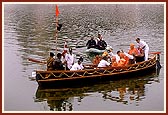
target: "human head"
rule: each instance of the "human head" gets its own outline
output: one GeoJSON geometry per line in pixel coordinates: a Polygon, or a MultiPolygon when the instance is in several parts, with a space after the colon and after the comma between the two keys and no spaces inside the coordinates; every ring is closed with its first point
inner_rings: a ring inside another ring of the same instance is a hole
{"type": "Polygon", "coordinates": [[[130,45],[130,49],[134,49],[134,45],[135,46],[132,42],[130,45]]]}
{"type": "Polygon", "coordinates": [[[92,35],[91,39],[93,40],[94,38],[92,35]]]}
{"type": "Polygon", "coordinates": [[[62,55],[61,53],[58,53],[57,56],[58,59],[60,59],[62,55]]]}
{"type": "Polygon", "coordinates": [[[140,42],[140,38],[136,38],[136,42],[139,43],[140,42]]]}
{"type": "Polygon", "coordinates": [[[70,46],[69,51],[69,53],[72,53],[72,48],[70,46]]]}
{"type": "Polygon", "coordinates": [[[101,58],[107,61],[108,57],[107,59],[107,56],[104,56],[101,58]]]}
{"type": "Polygon", "coordinates": [[[99,58],[99,55],[94,56],[97,58],[99,58]]]}
{"type": "Polygon", "coordinates": [[[102,39],[102,37],[100,33],[98,33],[98,38],[101,39],[102,39]]]}
{"type": "Polygon", "coordinates": [[[112,58],[112,62],[116,61],[116,57],[114,55],[112,58]]]}
{"type": "Polygon", "coordinates": [[[79,59],[82,63],[83,61],[83,57],[80,57],[79,59]]]}
{"type": "Polygon", "coordinates": [[[50,52],[50,57],[54,57],[55,56],[53,52],[50,52]]]}
{"type": "Polygon", "coordinates": [[[117,50],[117,54],[119,57],[121,52],[119,50],[118,52],[117,50]]]}
{"type": "Polygon", "coordinates": [[[103,57],[108,55],[108,52],[106,51],[105,52],[104,51],[102,55],[103,57]]]}
{"type": "Polygon", "coordinates": [[[78,62],[79,65],[83,62],[79,59],[78,62]]]}

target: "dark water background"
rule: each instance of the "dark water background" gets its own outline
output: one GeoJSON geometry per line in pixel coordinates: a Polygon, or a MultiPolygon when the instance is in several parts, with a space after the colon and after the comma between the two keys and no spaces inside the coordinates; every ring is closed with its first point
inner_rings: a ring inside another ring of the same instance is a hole
{"type": "Polygon", "coordinates": [[[3,44],[4,74],[3,78],[4,82],[4,110],[7,111],[64,111],[113,111],[111,112],[120,111],[164,111],[164,87],[165,83],[164,68],[165,65],[164,60],[164,4],[86,4],[58,4],[60,13],[58,21],[64,25],[59,33],[57,42],[58,52],[62,51],[65,38],[68,42],[68,45],[72,47],[77,58],[82,55],[84,58],[84,63],[90,63],[89,57],[85,53],[85,45],[90,36],[93,35],[96,37],[98,32],[102,33],[103,37],[113,48],[115,53],[118,50],[123,49],[127,51],[130,43],[135,43],[135,38],[139,37],[147,42],[150,48],[150,52],[155,51],[161,51],[161,63],[162,67],[160,71],[149,75],[132,79],[114,81],[77,88],[49,89],[41,90],[35,80],[30,79],[32,71],[36,69],[45,69],[45,65],[31,62],[26,59],[29,57],[41,60],[43,60],[47,58],[50,51],[55,52],[56,45],[55,36],[55,4],[4,4],[4,35],[3,44]]]}

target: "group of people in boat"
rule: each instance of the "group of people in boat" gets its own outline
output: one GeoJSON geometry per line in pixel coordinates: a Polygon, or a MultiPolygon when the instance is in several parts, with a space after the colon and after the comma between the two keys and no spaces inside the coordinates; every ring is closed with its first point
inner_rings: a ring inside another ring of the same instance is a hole
{"type": "Polygon", "coordinates": [[[128,52],[124,52],[123,50],[119,51],[118,50],[116,54],[113,53],[113,49],[111,48],[107,48],[105,52],[101,55],[96,55],[94,59],[93,60],[93,64],[98,65],[98,67],[106,67],[110,66],[114,67],[121,66],[119,67],[124,66],[131,64],[133,64],[139,62],[148,60],[148,58],[149,46],[143,41],[139,39],[141,38],[136,38],[137,46],[137,48],[135,48],[135,44],[131,43],[130,46],[130,50],[129,48],[128,52]]]}
{"type": "Polygon", "coordinates": [[[105,49],[107,46],[107,44],[103,39],[100,33],[98,33],[98,37],[96,41],[93,36],[92,36],[90,40],[88,40],[87,44],[86,42],[87,49],[94,48],[101,50],[105,50],[105,49]]]}
{"type": "MultiPolygon", "coordinates": [[[[99,47],[101,50],[101,46],[103,47],[102,49],[106,49],[102,55],[96,55],[92,62],[93,62],[94,65],[97,65],[97,67],[110,67],[110,66],[114,67],[121,66],[125,66],[131,64],[133,64],[139,62],[148,60],[148,56],[149,48],[145,41],[140,40],[140,38],[136,38],[137,46],[139,47],[135,48],[135,44],[131,43],[130,46],[130,48],[128,52],[124,52],[123,50],[119,51],[118,50],[116,54],[113,53],[113,48],[110,47],[106,48],[107,46],[107,44],[103,42],[99,43],[99,41],[102,41],[102,38],[100,34],[98,34],[99,39],[98,44],[100,44],[100,46],[97,46],[95,47],[99,47]],[[106,44],[104,45],[101,44],[106,44]]],[[[80,70],[84,69],[84,66],[82,65],[83,59],[81,56],[75,64],[75,56],[72,52],[72,48],[69,48],[68,52],[66,48],[63,53],[58,53],[56,58],[54,58],[54,53],[50,52],[50,56],[47,61],[47,70],[80,70]]],[[[89,48],[93,47],[94,46],[90,46],[89,48]]],[[[92,37],[91,40],[93,39],[92,37]]],[[[92,44],[92,41],[91,42],[92,44]]]]}
{"type": "Polygon", "coordinates": [[[56,58],[53,52],[50,52],[50,56],[47,60],[47,70],[80,70],[84,68],[82,64],[83,60],[83,59],[81,56],[75,64],[75,56],[72,51],[72,47],[71,49],[70,47],[68,52],[66,48],[66,51],[65,49],[63,53],[58,53],[56,58]]]}

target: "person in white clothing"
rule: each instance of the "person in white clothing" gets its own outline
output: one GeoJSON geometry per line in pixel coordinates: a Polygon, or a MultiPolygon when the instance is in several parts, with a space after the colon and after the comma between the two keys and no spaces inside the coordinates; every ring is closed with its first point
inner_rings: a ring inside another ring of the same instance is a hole
{"type": "Polygon", "coordinates": [[[139,39],[141,38],[136,38],[136,41],[139,49],[140,47],[143,51],[144,49],[145,57],[145,61],[148,60],[149,48],[148,44],[145,42],[141,40],[139,39]]]}
{"type": "Polygon", "coordinates": [[[82,64],[83,59],[80,58],[77,63],[76,63],[72,66],[70,70],[80,70],[84,69],[83,65],[82,64]]]}
{"type": "Polygon", "coordinates": [[[117,54],[115,55],[116,59],[117,64],[118,63],[120,59],[120,51],[117,51],[117,54]]]}
{"type": "Polygon", "coordinates": [[[107,59],[107,56],[104,56],[100,62],[99,61],[98,67],[107,67],[111,65],[109,64],[111,63],[107,62],[108,57],[107,59]]]}
{"type": "Polygon", "coordinates": [[[69,53],[66,53],[65,55],[65,59],[66,69],[69,70],[70,70],[75,61],[75,56],[76,55],[72,54],[72,48],[69,48],[69,53]]]}

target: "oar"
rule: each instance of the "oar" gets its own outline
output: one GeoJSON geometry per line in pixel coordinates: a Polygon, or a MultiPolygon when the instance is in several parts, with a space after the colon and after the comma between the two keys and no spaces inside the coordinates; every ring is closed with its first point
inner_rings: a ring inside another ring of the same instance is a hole
{"type": "Polygon", "coordinates": [[[161,54],[161,52],[151,52],[148,54],[161,54]]]}
{"type": "Polygon", "coordinates": [[[41,61],[36,59],[30,58],[28,58],[28,60],[33,62],[45,64],[47,63],[45,61],[41,61]]]}

